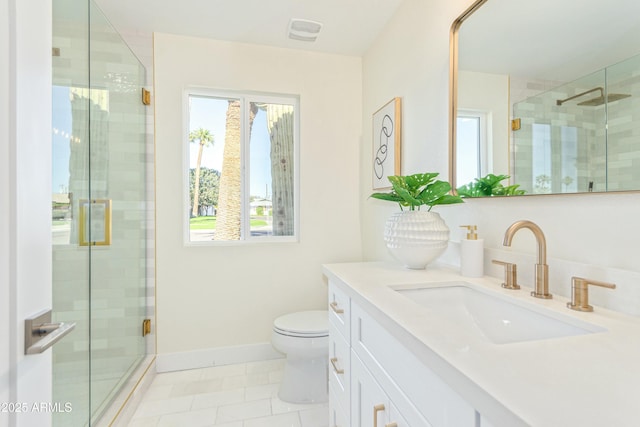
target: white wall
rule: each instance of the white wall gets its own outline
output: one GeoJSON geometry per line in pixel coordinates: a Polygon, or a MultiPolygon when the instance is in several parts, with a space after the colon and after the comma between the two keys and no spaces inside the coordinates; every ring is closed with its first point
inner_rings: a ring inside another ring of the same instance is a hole
{"type": "Polygon", "coordinates": [[[359,180],[358,164],[361,124],[361,58],[332,55],[163,34],[156,34],[154,40],[154,64],[156,112],[157,241],[157,298],[159,363],[167,354],[270,342],[273,318],[288,312],[326,307],[326,285],[322,282],[321,263],[360,260],[361,246],[358,222],[359,203],[357,199],[359,180]],[[293,94],[300,95],[300,243],[230,244],[219,246],[185,246],[183,232],[184,211],[183,201],[182,91],[189,86],[293,94]]]}
{"type": "MultiPolygon", "coordinates": [[[[406,0],[387,27],[385,32],[363,58],[363,147],[361,159],[361,202],[364,256],[369,260],[391,259],[381,238],[385,220],[397,207],[369,198],[371,138],[369,122],[373,111],[393,96],[402,96],[404,101],[403,144],[403,174],[435,170],[447,177],[447,155],[449,31],[451,22],[470,5],[471,1],[429,2],[406,0]]],[[[532,196],[509,199],[468,200],[464,205],[436,207],[450,226],[454,249],[463,233],[458,224],[478,223],[480,236],[485,238],[486,247],[501,251],[504,232],[513,221],[526,218],[538,223],[546,234],[550,269],[561,260],[580,263],[586,274],[601,274],[605,270],[621,269],[639,273],[640,233],[636,219],[640,217],[640,194],[591,194],[567,196],[532,196]]],[[[528,254],[536,252],[532,234],[524,230],[513,241],[513,251],[528,254]]],[[[552,292],[568,293],[569,283],[564,279],[551,285],[552,292]]],[[[531,277],[522,273],[522,283],[531,285],[531,277]]],[[[630,282],[627,287],[637,285],[630,282]]]]}
{"type": "MultiPolygon", "coordinates": [[[[361,219],[364,254],[367,260],[391,259],[382,239],[384,223],[387,217],[398,209],[397,205],[368,198],[371,192],[372,154],[371,116],[376,110],[394,96],[402,97],[403,106],[402,139],[402,175],[429,171],[440,173],[440,179],[447,179],[448,145],[448,106],[449,29],[452,21],[469,2],[464,0],[429,2],[418,0],[405,0],[380,36],[363,57],[363,131],[361,165],[361,219]]],[[[442,212],[456,207],[451,206],[438,210],[442,212]]]]}

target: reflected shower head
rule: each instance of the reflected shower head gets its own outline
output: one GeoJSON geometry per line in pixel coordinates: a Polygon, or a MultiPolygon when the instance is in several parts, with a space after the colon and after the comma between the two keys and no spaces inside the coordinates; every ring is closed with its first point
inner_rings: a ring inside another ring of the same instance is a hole
{"type": "Polygon", "coordinates": [[[604,93],[604,89],[601,87],[597,87],[592,89],[585,91],[571,97],[561,100],[556,100],[556,105],[560,106],[564,103],[571,100],[575,99],[587,94],[598,91],[600,92],[600,96],[577,104],[577,105],[582,106],[598,106],[603,104],[606,102],[611,102],[626,98],[632,96],[627,94],[609,94],[605,97],[604,93]]]}
{"type": "Polygon", "coordinates": [[[606,102],[611,102],[630,97],[632,95],[626,94],[608,94],[606,97],[602,96],[578,103],[577,105],[582,106],[598,106],[603,104],[606,102]]]}

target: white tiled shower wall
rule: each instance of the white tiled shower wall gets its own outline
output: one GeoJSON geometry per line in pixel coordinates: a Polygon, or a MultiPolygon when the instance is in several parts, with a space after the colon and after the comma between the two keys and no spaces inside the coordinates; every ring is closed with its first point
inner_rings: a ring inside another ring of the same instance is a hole
{"type": "MultiPolygon", "coordinates": [[[[552,138],[552,156],[559,155],[562,148],[558,138],[561,127],[574,128],[578,131],[576,167],[578,179],[577,191],[588,191],[589,182],[593,181],[593,191],[623,191],[637,189],[637,183],[640,179],[640,127],[637,120],[640,114],[640,56],[635,56],[593,74],[568,83],[539,80],[534,81],[514,77],[510,78],[512,103],[517,103],[522,122],[522,129],[512,133],[516,146],[510,150],[516,154],[513,159],[514,181],[531,194],[534,179],[531,175],[532,155],[532,122],[552,125],[552,138]],[[555,100],[564,99],[597,87],[607,88],[608,93],[632,95],[620,100],[597,106],[579,106],[580,102],[595,98],[600,94],[596,91],[558,106],[555,100]],[[605,130],[605,120],[609,125],[605,130]]],[[[552,184],[554,192],[561,192],[563,185],[560,171],[553,171],[558,178],[552,184]]]]}
{"type": "MultiPolygon", "coordinates": [[[[80,247],[76,244],[56,244],[53,248],[54,276],[54,315],[59,320],[78,323],[72,337],[59,343],[54,349],[54,390],[63,388],[69,396],[80,396],[78,400],[85,400],[89,390],[89,315],[92,319],[92,369],[91,386],[95,392],[99,387],[102,378],[107,389],[117,382],[109,372],[115,367],[115,371],[125,372],[137,354],[155,354],[155,215],[153,105],[142,107],[140,102],[130,106],[130,95],[139,101],[141,96],[137,87],[134,93],[109,94],[109,117],[118,123],[118,131],[112,128],[106,143],[111,158],[109,162],[108,183],[104,184],[104,196],[120,201],[119,211],[114,208],[112,249],[119,249],[110,252],[108,248],[93,248],[91,264],[92,287],[90,296],[87,280],[89,276],[89,260],[86,247],[80,247]],[[143,305],[146,317],[152,320],[152,331],[140,346],[123,340],[122,336],[141,336],[140,321],[128,322],[124,321],[128,313],[138,316],[143,305]],[[133,289],[126,290],[118,287],[119,278],[137,278],[135,283],[144,283],[144,291],[133,289]],[[139,119],[132,119],[143,107],[145,118],[143,144],[135,144],[140,140],[139,119]],[[132,193],[130,183],[143,181],[146,187],[132,193]],[[89,298],[93,310],[89,314],[89,298]],[[135,243],[128,246],[127,241],[135,243]]],[[[150,90],[152,80],[149,60],[145,71],[138,70],[117,34],[107,31],[93,34],[91,64],[92,87],[117,83],[119,76],[125,78],[141,74],[146,81],[145,87],[150,90]]],[[[86,87],[88,67],[86,30],[58,24],[54,29],[53,45],[60,48],[62,54],[54,59],[54,85],[86,87]]],[[[78,424],[86,421],[86,411],[76,411],[78,424]]],[[[101,189],[99,183],[94,189],[101,189]]]]}

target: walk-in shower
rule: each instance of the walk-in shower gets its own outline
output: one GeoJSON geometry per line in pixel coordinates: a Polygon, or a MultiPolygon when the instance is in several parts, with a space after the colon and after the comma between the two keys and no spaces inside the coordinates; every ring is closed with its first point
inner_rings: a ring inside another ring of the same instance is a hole
{"type": "Polygon", "coordinates": [[[143,337],[143,324],[150,316],[147,291],[153,288],[152,205],[151,156],[148,152],[147,111],[141,97],[146,75],[144,68],[95,5],[87,0],[55,0],[53,4],[53,36],[52,153],[53,313],[55,321],[76,322],[76,330],[53,348],[53,400],[71,404],[72,411],[53,414],[53,426],[95,426],[104,414],[113,413],[112,405],[121,405],[124,400],[121,396],[149,362],[148,354],[153,353],[149,335],[143,337]]]}
{"type": "Polygon", "coordinates": [[[640,122],[634,119],[640,111],[640,54],[570,82],[562,84],[513,104],[513,118],[519,118],[522,126],[513,132],[511,152],[511,174],[515,182],[529,194],[617,191],[640,190],[640,169],[636,161],[640,155],[640,141],[637,136],[640,131],[640,122]]]}

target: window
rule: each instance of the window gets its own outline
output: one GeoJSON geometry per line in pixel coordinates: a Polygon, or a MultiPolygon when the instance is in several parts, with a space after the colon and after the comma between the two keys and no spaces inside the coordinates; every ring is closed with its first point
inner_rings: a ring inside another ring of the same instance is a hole
{"type": "Polygon", "coordinates": [[[551,125],[534,123],[532,126],[532,178],[533,192],[539,194],[551,193],[551,183],[553,174],[552,169],[551,125]]]}
{"type": "Polygon", "coordinates": [[[472,182],[477,178],[484,176],[488,170],[487,132],[488,118],[486,113],[471,111],[465,111],[459,110],[457,118],[457,133],[456,144],[457,148],[456,183],[460,185],[466,184],[472,182]]]}
{"type": "Polygon", "coordinates": [[[532,123],[532,182],[533,192],[543,194],[563,192],[568,193],[578,191],[578,128],[570,126],[557,126],[550,124],[532,123]]]}
{"type": "Polygon", "coordinates": [[[186,221],[188,242],[235,241],[295,240],[297,235],[298,206],[298,99],[291,96],[275,96],[191,90],[186,93],[187,115],[187,129],[185,137],[188,153],[187,185],[185,192],[188,196],[186,221]]]}

